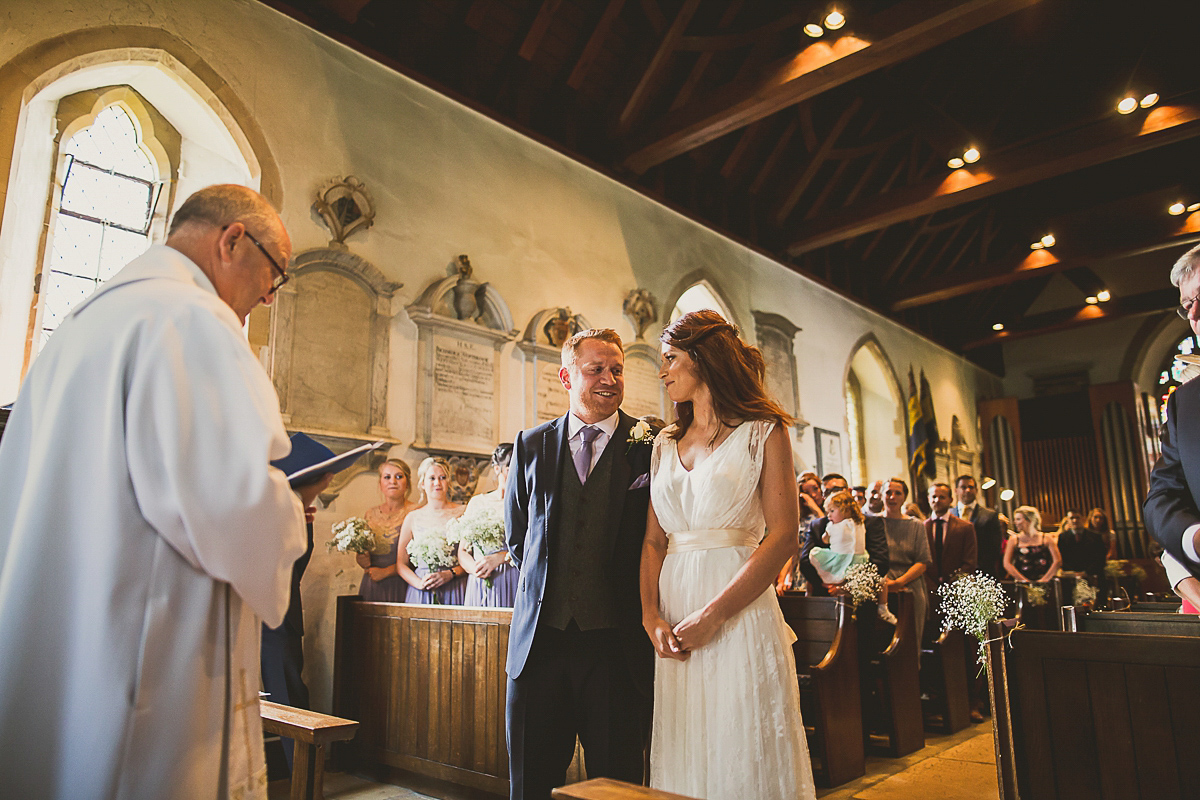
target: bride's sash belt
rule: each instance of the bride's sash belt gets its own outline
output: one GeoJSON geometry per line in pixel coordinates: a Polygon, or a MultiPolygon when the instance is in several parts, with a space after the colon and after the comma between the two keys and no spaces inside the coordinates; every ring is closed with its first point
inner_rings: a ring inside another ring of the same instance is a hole
{"type": "Polygon", "coordinates": [[[707,529],[675,532],[668,534],[668,544],[667,553],[671,554],[736,546],[757,547],[759,543],[759,537],[749,531],[737,529],[707,529]]]}

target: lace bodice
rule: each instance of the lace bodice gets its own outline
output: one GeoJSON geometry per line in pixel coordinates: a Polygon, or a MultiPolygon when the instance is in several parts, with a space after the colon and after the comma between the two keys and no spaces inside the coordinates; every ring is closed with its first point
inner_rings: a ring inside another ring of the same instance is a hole
{"type": "Polygon", "coordinates": [[[706,459],[689,472],[680,462],[675,441],[668,436],[670,427],[659,433],[655,440],[651,466],[651,497],[658,520],[667,534],[692,530],[735,529],[751,532],[756,540],[761,540],[765,525],[759,491],[765,443],[776,423],[769,421],[749,421],[738,426],[706,459]]]}

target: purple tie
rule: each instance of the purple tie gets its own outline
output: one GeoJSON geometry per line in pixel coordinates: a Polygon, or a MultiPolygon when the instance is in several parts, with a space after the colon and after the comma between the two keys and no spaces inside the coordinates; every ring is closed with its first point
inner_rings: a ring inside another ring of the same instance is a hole
{"type": "Polygon", "coordinates": [[[594,452],[593,443],[602,431],[594,426],[585,426],[579,430],[582,445],[574,456],[574,462],[581,484],[585,484],[590,470],[594,452]]]}

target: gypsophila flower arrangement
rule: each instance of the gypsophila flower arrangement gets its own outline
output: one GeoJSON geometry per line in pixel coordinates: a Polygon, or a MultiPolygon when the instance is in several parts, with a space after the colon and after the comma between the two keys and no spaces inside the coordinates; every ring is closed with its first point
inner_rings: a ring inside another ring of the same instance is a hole
{"type": "Polygon", "coordinates": [[[1031,607],[1037,607],[1046,605],[1046,590],[1044,586],[1030,583],[1026,587],[1026,597],[1028,602],[1031,607]]]}
{"type": "Polygon", "coordinates": [[[438,570],[452,568],[457,562],[456,550],[457,546],[457,540],[449,541],[443,531],[437,530],[423,532],[420,537],[414,536],[407,545],[406,551],[413,565],[417,567],[423,567],[431,572],[438,570]]]}
{"type": "Polygon", "coordinates": [[[1086,579],[1079,577],[1076,581],[1073,593],[1073,605],[1090,605],[1094,604],[1098,596],[1098,592],[1096,588],[1091,586],[1086,579]]]}
{"type": "Polygon", "coordinates": [[[847,571],[841,586],[846,595],[850,597],[855,608],[857,608],[865,603],[877,601],[883,586],[883,580],[874,564],[865,562],[852,565],[847,571]]]}
{"type": "Polygon", "coordinates": [[[375,545],[375,537],[368,523],[362,517],[352,517],[332,525],[331,531],[333,538],[327,544],[327,550],[331,551],[337,548],[338,552],[369,554],[373,552],[375,545]]]}
{"type": "MultiPolygon", "coordinates": [[[[446,525],[446,538],[448,542],[465,544],[477,559],[505,548],[505,526],[502,514],[496,508],[485,508],[477,511],[468,512],[446,525]]],[[[487,588],[493,588],[492,577],[487,577],[484,582],[487,588]]]]}
{"type": "Polygon", "coordinates": [[[991,577],[978,572],[961,577],[938,588],[937,592],[941,599],[940,610],[943,617],[943,630],[962,630],[978,639],[978,663],[986,664],[985,647],[988,623],[1001,619],[1009,602],[1000,583],[991,577]]]}

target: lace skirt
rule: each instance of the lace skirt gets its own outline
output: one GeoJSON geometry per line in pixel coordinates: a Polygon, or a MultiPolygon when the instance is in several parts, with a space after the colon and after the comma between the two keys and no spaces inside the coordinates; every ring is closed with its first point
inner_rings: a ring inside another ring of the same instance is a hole
{"type": "MultiPolygon", "coordinates": [[[[796,639],[784,620],[772,588],[768,589],[722,627],[713,639],[683,662],[657,658],[651,755],[651,787],[705,800],[792,800],[816,797],[803,724],[792,644],[796,639]]],[[[754,551],[749,547],[727,547],[666,555],[659,583],[663,617],[673,625],[718,595],[754,551]]]]}

